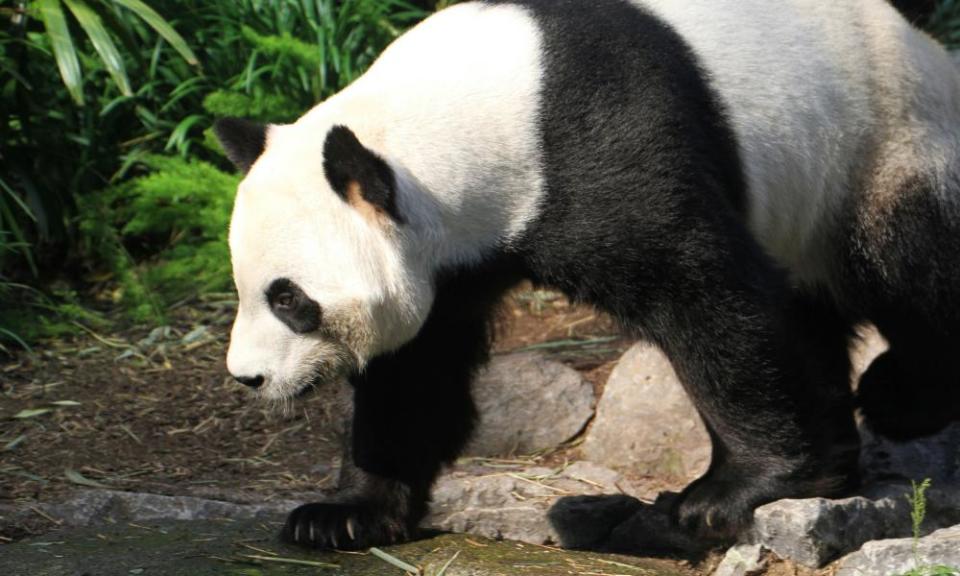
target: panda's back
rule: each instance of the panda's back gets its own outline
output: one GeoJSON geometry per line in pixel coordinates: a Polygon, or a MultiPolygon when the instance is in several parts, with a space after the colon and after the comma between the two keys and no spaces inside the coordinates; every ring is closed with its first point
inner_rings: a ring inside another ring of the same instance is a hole
{"type": "MultiPolygon", "coordinates": [[[[948,57],[940,47],[910,26],[883,0],[586,0],[489,0],[460,4],[429,19],[395,43],[365,77],[343,95],[356,105],[320,107],[346,114],[331,121],[345,121],[376,150],[404,165],[441,205],[434,217],[443,221],[453,259],[464,259],[520,238],[546,211],[583,210],[585,221],[608,221],[632,200],[643,201],[645,178],[686,171],[706,157],[714,172],[703,177],[721,182],[730,202],[768,253],[804,282],[823,281],[831,223],[845,201],[869,180],[864,175],[886,154],[887,142],[906,138],[933,150],[936,158],[956,158],[960,83],[948,57]],[[689,145],[687,162],[671,160],[669,154],[689,145]]],[[[919,150],[911,150],[916,165],[926,162],[919,150]]]]}

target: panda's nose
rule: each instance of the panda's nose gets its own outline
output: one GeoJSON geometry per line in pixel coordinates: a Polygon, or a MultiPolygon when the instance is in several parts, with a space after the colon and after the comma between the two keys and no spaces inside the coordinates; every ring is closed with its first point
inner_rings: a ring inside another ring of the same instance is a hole
{"type": "Polygon", "coordinates": [[[264,378],[261,374],[253,377],[245,376],[234,376],[234,379],[238,382],[253,389],[257,389],[264,383],[264,378]]]}

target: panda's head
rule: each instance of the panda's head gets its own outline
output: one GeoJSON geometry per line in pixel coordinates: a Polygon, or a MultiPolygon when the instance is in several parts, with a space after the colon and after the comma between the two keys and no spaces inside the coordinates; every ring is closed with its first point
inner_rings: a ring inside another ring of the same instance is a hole
{"type": "Polygon", "coordinates": [[[234,278],[239,297],[239,308],[232,332],[226,367],[234,377],[268,399],[283,399],[298,395],[310,387],[348,375],[379,353],[395,349],[413,337],[422,325],[433,298],[429,272],[417,250],[398,201],[399,176],[385,159],[365,146],[348,126],[299,122],[295,124],[265,126],[237,119],[220,120],[214,128],[229,158],[246,173],[236,197],[229,238],[234,278]]]}

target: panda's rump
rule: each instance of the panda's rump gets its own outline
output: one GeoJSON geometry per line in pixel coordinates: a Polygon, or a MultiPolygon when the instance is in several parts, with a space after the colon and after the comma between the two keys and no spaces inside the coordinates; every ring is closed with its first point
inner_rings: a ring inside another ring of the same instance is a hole
{"type": "MultiPolygon", "coordinates": [[[[909,26],[885,1],[871,0],[824,2],[813,0],[784,0],[772,8],[765,0],[633,0],[671,24],[691,46],[725,108],[738,142],[748,188],[750,228],[763,247],[802,283],[828,282],[833,225],[851,195],[867,182],[864,176],[894,133],[909,124],[943,133],[944,111],[932,108],[952,106],[955,117],[957,89],[943,84],[956,75],[942,50],[909,26]]],[[[921,173],[937,169],[917,155],[912,169],[921,173]]]]}

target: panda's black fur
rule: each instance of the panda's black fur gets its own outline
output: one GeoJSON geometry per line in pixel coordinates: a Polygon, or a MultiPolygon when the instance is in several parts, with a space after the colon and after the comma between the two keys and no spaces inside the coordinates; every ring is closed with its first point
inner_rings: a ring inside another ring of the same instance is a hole
{"type": "MultiPolygon", "coordinates": [[[[487,358],[492,315],[503,292],[523,278],[561,289],[574,300],[590,303],[614,316],[630,331],[664,348],[707,422],[714,446],[710,475],[729,492],[718,492],[703,480],[690,486],[681,521],[695,529],[710,507],[722,507],[712,522],[717,535],[729,537],[746,524],[754,506],[782,495],[838,495],[856,486],[857,439],[847,378],[846,331],[835,310],[815,296],[794,295],[788,288],[785,273],[774,266],[742,224],[744,184],[734,137],[693,56],[680,37],[656,19],[619,0],[601,0],[573,19],[567,2],[513,0],[533,11],[543,32],[547,56],[541,120],[547,193],[542,212],[521,240],[489,256],[483,265],[439,273],[434,309],[417,338],[393,354],[375,359],[361,375],[354,376],[353,463],[344,485],[377,488],[358,497],[404,513],[398,538],[408,536],[425,513],[428,490],[442,465],[454,460],[469,436],[475,412],[469,392],[470,376],[487,358]],[[627,94],[596,88],[626,84],[645,87],[627,94]],[[370,482],[368,474],[400,483],[370,482]],[[738,479],[746,475],[754,480],[741,486],[738,479]]],[[[293,513],[286,534],[319,515],[304,513],[321,505],[324,522],[343,527],[353,508],[333,510],[321,503],[293,513]]],[[[381,541],[376,530],[368,541],[354,540],[357,546],[381,541]]],[[[575,542],[577,525],[560,526],[575,542]]],[[[336,543],[352,542],[341,533],[336,543]]]]}
{"type": "MultiPolygon", "coordinates": [[[[293,542],[323,548],[361,548],[410,538],[426,513],[430,488],[442,466],[454,460],[469,437],[476,414],[469,390],[472,374],[487,360],[493,315],[503,293],[523,279],[559,289],[574,300],[594,305],[619,320],[626,330],[663,348],[703,417],[714,445],[709,472],[685,489],[674,508],[679,530],[707,544],[732,541],[749,525],[754,507],[781,497],[840,496],[856,488],[859,441],[854,421],[848,348],[858,322],[874,321],[893,346],[869,370],[861,383],[860,402],[877,426],[899,438],[934,431],[960,416],[960,359],[953,358],[960,342],[956,237],[933,243],[924,227],[960,231],[935,205],[923,204],[929,182],[920,179],[909,185],[921,188],[903,208],[900,242],[889,246],[897,278],[881,277],[863,246],[876,241],[852,213],[841,217],[832,269],[846,292],[825,287],[796,289],[746,228],[745,175],[729,118],[690,48],[667,24],[622,0],[593,0],[589,10],[570,0],[486,0],[486,4],[516,4],[532,13],[543,35],[544,79],[539,127],[544,157],[545,195],[537,215],[520,237],[486,255],[482,262],[437,271],[433,308],[418,335],[399,349],[371,360],[363,372],[352,375],[353,417],[342,469],[343,494],[333,502],[303,505],[290,515],[283,535],[293,542]],[[906,399],[902,382],[930,381],[929,390],[906,399]]],[[[555,514],[564,541],[629,551],[631,541],[607,542],[583,531],[611,530],[609,523],[566,524],[555,514]]],[[[631,508],[617,501],[614,525],[631,508]]],[[[863,199],[851,198],[844,211],[859,211],[863,199]]],[[[325,160],[337,164],[337,145],[325,160]]],[[[375,161],[368,169],[380,174],[384,165],[375,161]]],[[[388,197],[376,202],[395,211],[388,197]]],[[[559,505],[577,508],[581,500],[559,505]]]]}

